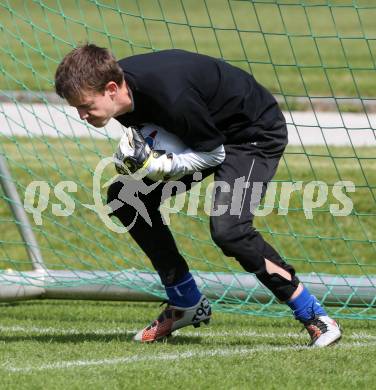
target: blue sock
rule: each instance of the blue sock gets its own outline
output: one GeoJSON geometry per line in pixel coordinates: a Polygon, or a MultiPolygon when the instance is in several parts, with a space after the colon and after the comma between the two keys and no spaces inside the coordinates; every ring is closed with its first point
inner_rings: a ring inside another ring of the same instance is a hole
{"type": "Polygon", "coordinates": [[[188,272],[178,283],[172,286],[165,287],[167,295],[171,304],[175,306],[182,307],[190,307],[196,305],[199,301],[202,295],[198,289],[195,281],[192,275],[188,272]]]}
{"type": "Polygon", "coordinates": [[[327,316],[327,314],[323,307],[321,306],[316,297],[310,294],[308,290],[304,287],[302,292],[295,298],[286,302],[289,307],[293,310],[294,315],[296,319],[302,322],[306,322],[310,320],[316,316],[327,316]]]}

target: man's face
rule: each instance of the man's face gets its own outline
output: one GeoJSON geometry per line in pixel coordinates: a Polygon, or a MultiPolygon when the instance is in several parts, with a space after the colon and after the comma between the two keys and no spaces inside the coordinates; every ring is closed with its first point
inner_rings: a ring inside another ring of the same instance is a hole
{"type": "Polygon", "coordinates": [[[116,115],[116,108],[113,93],[106,88],[103,93],[92,91],[86,91],[82,93],[82,96],[68,100],[69,104],[77,109],[79,115],[81,120],[85,120],[94,127],[104,127],[108,123],[110,119],[116,115]]]}

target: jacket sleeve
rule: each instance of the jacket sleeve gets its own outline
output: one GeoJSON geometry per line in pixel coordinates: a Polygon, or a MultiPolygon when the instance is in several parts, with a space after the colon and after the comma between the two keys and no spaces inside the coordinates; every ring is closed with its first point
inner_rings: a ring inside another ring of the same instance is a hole
{"type": "Polygon", "coordinates": [[[216,166],[222,163],[225,158],[225,150],[223,144],[209,152],[201,152],[193,151],[189,149],[180,154],[171,154],[172,160],[171,170],[168,175],[169,180],[177,180],[184,176],[189,174],[216,166]]]}

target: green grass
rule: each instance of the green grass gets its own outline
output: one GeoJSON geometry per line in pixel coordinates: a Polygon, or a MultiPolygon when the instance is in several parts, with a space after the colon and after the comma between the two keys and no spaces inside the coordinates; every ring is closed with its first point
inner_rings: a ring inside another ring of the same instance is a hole
{"type": "Polygon", "coordinates": [[[0,27],[2,34],[0,49],[2,56],[0,89],[11,90],[52,90],[54,72],[61,58],[79,42],[90,41],[111,48],[118,58],[138,53],[169,48],[181,48],[223,58],[253,73],[257,79],[274,93],[293,96],[352,97],[373,97],[376,84],[374,76],[376,28],[374,22],[376,11],[373,0],[363,0],[356,8],[351,0],[330,0],[330,8],[325,1],[257,1],[197,0],[165,1],[150,0],[102,1],[79,1],[67,0],[63,2],[53,0],[26,2],[19,0],[0,0],[0,27]]]}
{"type": "Polygon", "coordinates": [[[373,388],[376,369],[372,363],[376,348],[376,331],[375,322],[342,320],[341,324],[345,331],[343,339],[336,346],[319,350],[307,349],[308,334],[301,332],[301,326],[292,319],[269,319],[214,312],[212,323],[197,330],[191,327],[180,330],[177,335],[163,342],[146,345],[141,345],[131,341],[135,331],[143,327],[160,312],[157,304],[106,303],[102,302],[31,301],[22,303],[1,304],[0,337],[0,387],[4,389],[83,389],[152,389],[156,388],[241,389],[259,388],[266,389],[323,387],[333,389],[373,388]]]}

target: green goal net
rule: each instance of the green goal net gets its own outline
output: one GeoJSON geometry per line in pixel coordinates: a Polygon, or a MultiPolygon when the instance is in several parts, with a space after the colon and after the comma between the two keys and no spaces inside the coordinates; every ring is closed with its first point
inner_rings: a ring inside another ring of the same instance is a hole
{"type": "MultiPolygon", "coordinates": [[[[180,48],[221,58],[253,74],[257,80],[271,91],[280,103],[288,123],[290,143],[256,218],[255,225],[264,236],[297,271],[307,285],[337,317],[376,319],[376,210],[375,206],[376,164],[376,71],[376,4],[370,0],[268,0],[252,1],[230,0],[86,0],[38,0],[32,1],[0,0],[0,154],[1,160],[0,182],[0,300],[43,296],[109,299],[122,299],[124,290],[131,299],[161,299],[163,292],[147,258],[127,233],[114,231],[121,225],[114,220],[111,230],[93,207],[95,202],[104,201],[107,181],[114,176],[114,168],[106,165],[98,182],[92,180],[99,162],[112,154],[123,131],[120,125],[112,121],[106,128],[96,129],[79,120],[78,114],[53,93],[54,72],[62,57],[79,43],[92,42],[111,49],[117,58],[170,48],[180,48]]],[[[180,198],[168,200],[163,207],[164,216],[169,219],[176,242],[197,278],[218,309],[271,316],[287,315],[289,311],[281,305],[232,259],[226,258],[211,240],[205,203],[212,178],[208,178],[194,190],[180,198]]]]}

